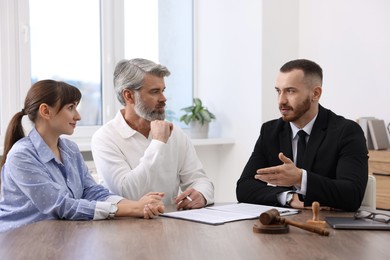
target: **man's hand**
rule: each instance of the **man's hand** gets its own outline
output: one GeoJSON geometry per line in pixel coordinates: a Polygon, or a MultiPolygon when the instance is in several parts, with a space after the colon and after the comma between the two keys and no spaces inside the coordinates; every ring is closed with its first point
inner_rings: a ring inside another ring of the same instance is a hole
{"type": "Polygon", "coordinates": [[[152,138],[158,140],[162,142],[167,143],[173,129],[173,124],[169,122],[161,120],[154,120],[156,121],[152,121],[150,126],[151,128],[151,130],[152,138]]]}
{"type": "MultiPolygon", "coordinates": [[[[290,203],[290,207],[292,208],[301,209],[305,209],[304,204],[304,202],[300,201],[299,197],[297,193],[294,193],[293,196],[293,198],[291,202],[290,203]]],[[[307,207],[310,209],[311,209],[311,207],[307,207]]]]}
{"type": "Polygon", "coordinates": [[[174,203],[177,204],[177,209],[190,209],[201,208],[205,206],[206,204],[206,200],[201,193],[192,188],[191,188],[178,195],[175,199],[174,203]]]}
{"type": "Polygon", "coordinates": [[[279,158],[284,164],[272,167],[258,169],[254,179],[257,179],[273,185],[288,187],[293,186],[300,187],[302,178],[302,169],[297,168],[293,162],[287,157],[283,153],[279,153],[279,158]]]}

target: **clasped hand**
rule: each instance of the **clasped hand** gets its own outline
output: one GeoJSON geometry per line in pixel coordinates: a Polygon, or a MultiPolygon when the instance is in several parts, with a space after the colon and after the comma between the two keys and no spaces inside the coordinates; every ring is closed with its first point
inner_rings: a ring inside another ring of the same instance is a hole
{"type": "Polygon", "coordinates": [[[162,199],[164,195],[164,193],[156,192],[149,192],[140,199],[139,201],[143,206],[144,204],[143,213],[143,217],[146,219],[150,219],[161,214],[162,213],[164,213],[165,207],[162,201],[162,199]]]}
{"type": "Polygon", "coordinates": [[[302,169],[297,168],[290,158],[286,157],[283,153],[279,153],[279,158],[284,164],[272,167],[258,169],[254,178],[272,185],[288,187],[293,186],[300,187],[301,183],[302,175],[302,169]]]}

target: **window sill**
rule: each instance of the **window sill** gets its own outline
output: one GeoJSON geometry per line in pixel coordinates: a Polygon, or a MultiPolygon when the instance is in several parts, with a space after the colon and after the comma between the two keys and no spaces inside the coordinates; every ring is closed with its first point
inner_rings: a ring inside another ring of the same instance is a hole
{"type": "MultiPolygon", "coordinates": [[[[200,146],[222,145],[234,144],[234,139],[232,138],[206,138],[204,139],[191,139],[193,144],[195,147],[200,146]]],[[[76,142],[80,150],[81,151],[83,152],[87,151],[91,151],[90,140],[90,138],[85,138],[79,139],[73,138],[69,138],[76,142]]]]}
{"type": "Polygon", "coordinates": [[[195,147],[200,146],[220,145],[233,144],[234,144],[234,139],[232,138],[207,138],[203,139],[191,139],[193,144],[195,147]]]}
{"type": "MultiPolygon", "coordinates": [[[[195,147],[202,146],[223,145],[227,145],[234,144],[235,142],[233,138],[206,138],[202,139],[191,139],[193,144],[195,147]]],[[[81,152],[87,152],[91,151],[91,144],[90,146],[91,139],[89,136],[88,138],[84,137],[85,138],[70,136],[64,137],[76,142],[81,152]]],[[[2,156],[3,150],[3,146],[0,146],[0,156],[2,156]]]]}
{"type": "MultiPolygon", "coordinates": [[[[197,147],[202,146],[223,145],[228,145],[233,144],[235,143],[233,138],[207,138],[203,139],[191,139],[194,146],[197,147]]],[[[81,152],[90,152],[91,150],[90,142],[90,138],[71,138],[67,137],[78,144],[78,146],[81,152]]],[[[0,156],[1,158],[3,152],[3,148],[1,145],[0,147],[0,156]]]]}

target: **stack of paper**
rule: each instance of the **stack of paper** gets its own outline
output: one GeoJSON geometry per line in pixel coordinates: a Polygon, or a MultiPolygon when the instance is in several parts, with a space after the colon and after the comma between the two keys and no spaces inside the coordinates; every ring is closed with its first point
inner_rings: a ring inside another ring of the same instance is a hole
{"type": "Polygon", "coordinates": [[[386,149],[390,148],[390,145],[386,128],[384,120],[375,118],[376,117],[361,117],[357,119],[357,120],[363,131],[366,138],[367,146],[368,149],[372,149],[379,150],[386,149]]]}
{"type": "Polygon", "coordinates": [[[384,120],[376,119],[372,119],[368,121],[368,127],[372,141],[373,145],[374,150],[388,149],[389,147],[389,143],[388,134],[385,125],[384,120]]]}
{"type": "Polygon", "coordinates": [[[271,209],[277,209],[281,216],[295,214],[299,213],[299,210],[279,207],[266,206],[262,205],[242,203],[235,203],[219,206],[212,206],[199,209],[185,210],[178,211],[165,213],[160,216],[162,216],[193,221],[203,223],[215,225],[223,224],[229,222],[241,220],[254,219],[258,218],[260,214],[271,209]]]}

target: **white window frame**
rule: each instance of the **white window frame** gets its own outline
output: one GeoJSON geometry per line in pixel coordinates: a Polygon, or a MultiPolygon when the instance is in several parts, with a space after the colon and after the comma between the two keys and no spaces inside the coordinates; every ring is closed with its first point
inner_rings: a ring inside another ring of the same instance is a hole
{"type": "MultiPolygon", "coordinates": [[[[0,133],[0,155],[3,154],[4,139],[6,130],[9,122],[14,114],[22,109],[25,96],[31,85],[31,62],[29,28],[29,0],[0,0],[0,7],[0,87],[1,112],[0,133]]],[[[112,76],[116,62],[124,56],[123,26],[123,0],[100,0],[101,8],[101,35],[101,46],[103,55],[101,61],[103,124],[112,118],[120,107],[119,103],[116,99],[113,89],[113,81],[112,76]]],[[[78,126],[72,136],[66,136],[77,143],[81,151],[90,151],[90,140],[92,135],[100,126],[96,126],[78,126]]]]}
{"type": "MultiPolygon", "coordinates": [[[[29,18],[29,0],[0,0],[0,99],[1,103],[0,118],[0,157],[3,153],[4,139],[6,130],[9,122],[14,114],[22,109],[26,94],[31,85],[31,64],[29,18]]],[[[113,87],[113,74],[116,63],[125,56],[124,45],[124,0],[100,0],[101,10],[101,49],[102,53],[101,66],[102,102],[102,124],[106,123],[114,117],[118,110],[122,107],[117,100],[113,87]]],[[[101,125],[91,126],[79,126],[76,129],[73,135],[66,137],[76,142],[81,151],[90,151],[90,146],[91,136],[101,125]]],[[[24,119],[25,133],[28,133],[30,125],[26,117],[24,119]]],[[[192,78],[194,84],[194,67],[193,65],[192,78]]],[[[193,1],[193,14],[196,7],[193,1]]],[[[195,50],[195,42],[192,49],[195,50]]],[[[191,58],[195,59],[193,53],[191,58]]]]}
{"type": "Polygon", "coordinates": [[[0,154],[3,154],[3,143],[7,126],[11,118],[16,112],[22,108],[20,104],[23,104],[23,90],[21,82],[24,74],[20,64],[19,58],[23,53],[22,43],[21,40],[26,40],[21,36],[23,31],[21,29],[26,30],[22,27],[23,21],[20,17],[26,16],[19,7],[20,5],[19,0],[4,0],[0,2],[0,80],[1,115],[0,130],[0,154]]]}

